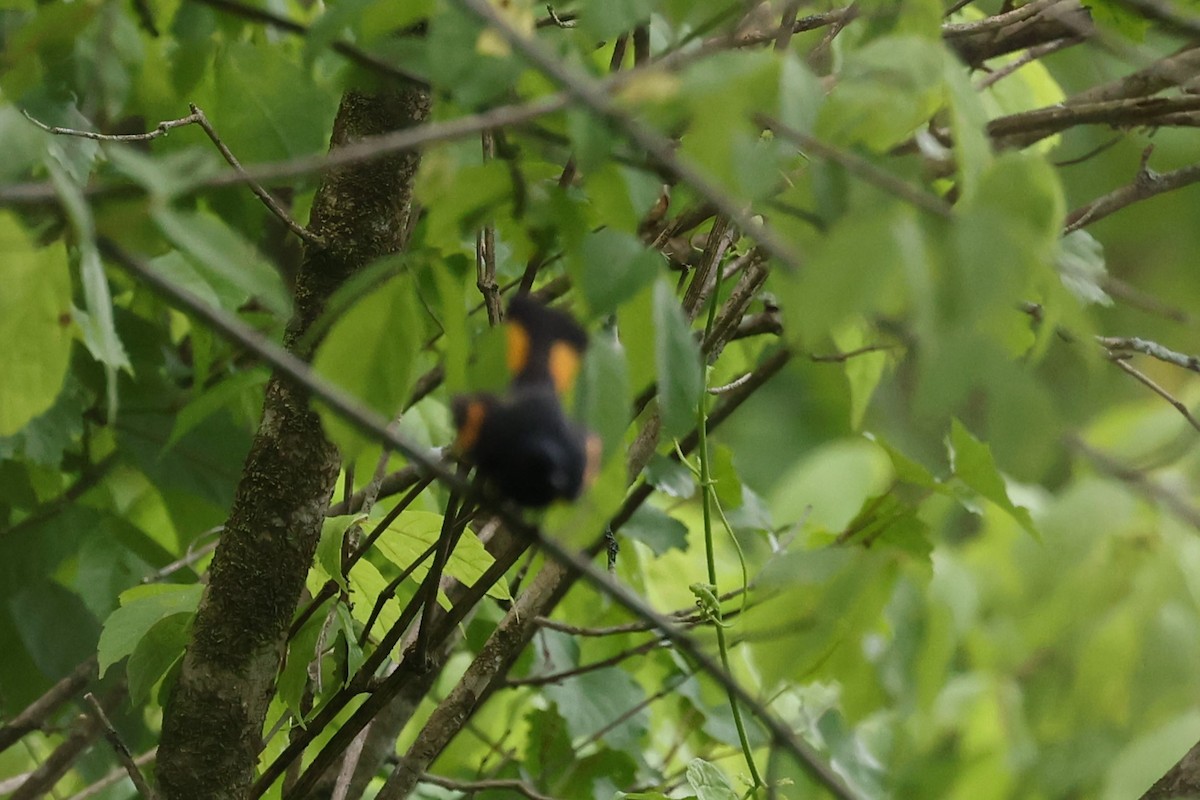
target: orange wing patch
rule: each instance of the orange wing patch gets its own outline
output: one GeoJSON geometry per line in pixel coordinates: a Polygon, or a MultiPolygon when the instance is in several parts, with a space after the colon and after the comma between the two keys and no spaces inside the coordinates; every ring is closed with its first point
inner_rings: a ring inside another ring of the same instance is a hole
{"type": "Polygon", "coordinates": [[[458,430],[454,445],[456,452],[464,454],[470,451],[477,442],[488,411],[487,403],[481,399],[476,398],[468,400],[462,408],[455,414],[461,418],[457,420],[458,430]]]}
{"type": "Polygon", "coordinates": [[[573,385],[580,366],[580,353],[574,346],[564,341],[555,341],[550,348],[548,370],[555,386],[556,392],[561,395],[568,391],[573,385]]]}
{"type": "Polygon", "coordinates": [[[511,320],[505,325],[507,346],[506,351],[506,359],[508,368],[511,375],[515,376],[523,372],[529,361],[531,342],[529,332],[523,325],[511,320]]]}

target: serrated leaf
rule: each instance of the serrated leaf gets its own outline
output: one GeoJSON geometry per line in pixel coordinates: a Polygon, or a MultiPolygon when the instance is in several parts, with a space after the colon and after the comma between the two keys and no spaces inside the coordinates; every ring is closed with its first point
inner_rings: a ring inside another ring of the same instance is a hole
{"type": "Polygon", "coordinates": [[[955,476],[977,493],[1005,511],[1017,521],[1025,530],[1036,538],[1040,539],[1028,509],[1014,504],[1009,497],[1005,482],[995,462],[989,447],[975,438],[958,419],[953,419],[948,444],[952,468],[955,476]]]}
{"type": "Polygon", "coordinates": [[[655,284],[653,314],[655,329],[655,355],[658,378],[658,400],[664,436],[679,437],[694,427],[703,378],[700,351],[689,324],[672,289],[665,281],[660,280],[655,284]]]}
{"type": "Polygon", "coordinates": [[[98,651],[99,674],[101,678],[111,665],[133,652],[137,645],[153,626],[166,617],[177,614],[194,613],[204,589],[199,585],[158,585],[131,589],[121,594],[121,607],[115,610],[105,621],[99,638],[98,651]]]}

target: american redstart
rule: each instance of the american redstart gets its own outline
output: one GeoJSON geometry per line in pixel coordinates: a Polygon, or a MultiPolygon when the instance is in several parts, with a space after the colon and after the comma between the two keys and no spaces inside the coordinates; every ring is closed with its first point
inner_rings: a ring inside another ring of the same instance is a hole
{"type": "Polygon", "coordinates": [[[557,499],[576,499],[598,464],[599,440],[565,415],[560,396],[571,388],[587,344],[587,334],[569,314],[546,307],[523,294],[511,300],[506,318],[507,362],[513,377],[506,397],[483,393],[454,397],[452,408],[457,434],[453,449],[476,467],[484,479],[517,504],[542,508],[557,499]]]}

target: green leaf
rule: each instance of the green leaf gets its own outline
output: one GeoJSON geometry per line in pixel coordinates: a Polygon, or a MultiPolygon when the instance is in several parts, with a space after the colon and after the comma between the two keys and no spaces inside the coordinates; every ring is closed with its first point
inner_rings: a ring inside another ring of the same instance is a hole
{"type": "MultiPolygon", "coordinates": [[[[376,547],[383,556],[402,569],[406,569],[418,559],[439,537],[443,522],[442,515],[430,512],[410,510],[402,513],[388,528],[376,543],[376,547]]],[[[494,560],[470,529],[464,531],[445,568],[445,573],[471,586],[490,567],[494,560]]],[[[499,599],[510,599],[507,585],[501,580],[488,590],[488,596],[499,599]]],[[[429,559],[415,569],[410,579],[419,583],[428,570],[429,559]]]]}
{"type": "Polygon", "coordinates": [[[237,400],[249,396],[261,398],[260,390],[267,380],[268,374],[263,370],[252,369],[234,373],[210,388],[201,392],[178,412],[169,436],[163,450],[169,449],[183,437],[211,416],[227,408],[237,400]]]}
{"type": "Polygon", "coordinates": [[[686,551],[688,546],[687,535],[687,527],[681,522],[655,507],[643,503],[621,529],[623,535],[647,545],[653,552],[655,556],[660,556],[672,549],[686,551]]]}
{"type": "Polygon", "coordinates": [[[692,497],[696,490],[696,476],[688,466],[678,461],[657,453],[651,457],[644,471],[645,480],[659,491],[670,497],[685,499],[692,497]]]}
{"type": "MultiPolygon", "coordinates": [[[[315,356],[314,367],[317,372],[357,398],[363,404],[389,419],[396,416],[410,396],[417,354],[425,340],[425,316],[419,306],[413,281],[406,275],[397,275],[364,297],[335,323],[315,356]]],[[[355,429],[322,406],[320,414],[327,432],[348,460],[355,459],[368,443],[355,429]]]]}
{"type": "Polygon", "coordinates": [[[314,70],[302,68],[286,48],[257,46],[246,43],[238,43],[224,48],[215,59],[215,82],[211,98],[198,100],[225,142],[243,163],[280,160],[323,151],[327,148],[329,133],[337,107],[336,94],[323,89],[314,70]]]}
{"type": "Polygon", "coordinates": [[[921,124],[927,121],[942,103],[943,48],[933,45],[925,38],[909,35],[886,35],[875,39],[858,49],[848,50],[836,86],[821,108],[818,126],[819,138],[844,146],[860,143],[876,152],[884,152],[911,136],[921,124]]]}
{"type": "Polygon", "coordinates": [[[806,524],[832,532],[842,531],[857,514],[866,499],[883,493],[893,478],[891,464],[885,453],[873,443],[860,439],[833,442],[809,454],[779,479],[770,499],[772,517],[783,524],[805,519],[806,524]]]}
{"type": "Polygon", "coordinates": [[[51,407],[62,388],[68,365],[71,343],[71,291],[65,248],[61,243],[35,248],[12,213],[0,211],[0,272],[5,288],[0,294],[0,337],[6,344],[0,351],[0,371],[5,377],[0,383],[0,435],[13,435],[31,420],[51,407]]]}
{"type": "Polygon", "coordinates": [[[660,280],[655,284],[653,314],[655,329],[655,355],[658,378],[658,400],[664,435],[670,437],[681,436],[695,426],[697,406],[703,386],[703,375],[699,347],[674,293],[666,281],[660,280]]]}
{"type": "MultiPolygon", "coordinates": [[[[883,352],[868,352],[845,360],[844,369],[849,384],[851,401],[850,422],[852,429],[859,430],[862,426],[863,419],[872,397],[883,376],[887,361],[887,355],[883,352]]],[[[840,352],[848,353],[873,343],[869,338],[871,327],[860,321],[849,324],[834,335],[833,340],[840,352]]]]}
{"type": "Polygon", "coordinates": [[[591,337],[584,361],[577,395],[581,418],[589,430],[600,436],[605,457],[620,449],[624,434],[629,425],[629,385],[625,357],[625,349],[611,331],[602,330],[591,337]]]}
{"type": "Polygon", "coordinates": [[[302,699],[309,682],[309,664],[318,657],[317,648],[330,607],[331,600],[324,603],[311,614],[299,631],[289,640],[286,659],[281,668],[277,684],[278,695],[290,711],[299,719],[303,719],[302,706],[302,699]]]}
{"type": "Polygon", "coordinates": [[[338,624],[338,629],[345,646],[345,674],[347,679],[357,673],[365,658],[363,651],[358,642],[358,636],[353,616],[348,606],[344,603],[338,602],[336,609],[336,616],[338,624]]]}
{"type": "Polygon", "coordinates": [[[92,354],[105,368],[109,418],[114,419],[117,415],[117,369],[131,369],[129,358],[115,328],[112,298],[95,239],[95,227],[90,208],[85,201],[79,185],[72,181],[68,172],[59,162],[66,160],[57,146],[51,148],[46,164],[77,238],[80,255],[80,277],[83,288],[86,312],[76,311],[75,317],[84,335],[85,343],[92,354]]]}
{"type": "MultiPolygon", "coordinates": [[[[237,288],[238,306],[252,298],[256,299],[279,317],[285,317],[290,310],[290,298],[278,272],[235,230],[213,215],[196,212],[181,212],[165,207],[158,207],[150,213],[163,235],[180,249],[219,296],[223,294],[222,289],[237,288]]],[[[236,311],[237,307],[226,309],[236,311]]]]}
{"type": "Polygon", "coordinates": [[[600,738],[616,750],[631,750],[638,747],[648,728],[649,716],[645,708],[629,713],[645,700],[645,694],[640,685],[627,673],[620,669],[610,667],[587,672],[556,684],[548,685],[545,690],[546,697],[556,704],[567,725],[571,739],[577,740],[605,730],[600,738]]]}
{"type": "Polygon", "coordinates": [[[582,241],[568,252],[568,266],[573,278],[582,291],[590,310],[595,314],[609,313],[654,280],[662,260],[660,255],[646,249],[634,235],[611,229],[603,229],[585,236],[582,241]]]}
{"type": "Polygon", "coordinates": [[[347,579],[343,573],[342,560],[343,545],[347,531],[354,525],[366,519],[365,515],[356,514],[333,517],[326,517],[322,525],[322,530],[316,553],[316,562],[324,571],[328,579],[334,580],[344,591],[348,590],[347,579]]]}
{"type": "Polygon", "coordinates": [[[1026,508],[1014,504],[1009,497],[1005,482],[987,445],[974,438],[962,423],[953,419],[948,445],[954,475],[967,486],[1011,515],[1025,530],[1036,538],[1040,538],[1029,512],[1026,508]]]}
{"type": "Polygon", "coordinates": [[[688,783],[696,793],[698,800],[739,800],[739,796],[734,790],[723,773],[714,764],[699,758],[694,758],[687,766],[686,776],[688,783]]]}
{"type": "Polygon", "coordinates": [[[121,607],[111,613],[104,623],[98,646],[99,673],[101,678],[111,665],[133,652],[140,641],[158,622],[172,615],[195,612],[204,588],[199,585],[177,585],[161,584],[136,587],[121,594],[121,607]]]}
{"type": "Polygon", "coordinates": [[[177,613],[163,618],[154,624],[139,641],[131,654],[126,668],[131,702],[136,705],[144,704],[149,698],[153,687],[183,656],[194,614],[190,613],[177,613]]]}

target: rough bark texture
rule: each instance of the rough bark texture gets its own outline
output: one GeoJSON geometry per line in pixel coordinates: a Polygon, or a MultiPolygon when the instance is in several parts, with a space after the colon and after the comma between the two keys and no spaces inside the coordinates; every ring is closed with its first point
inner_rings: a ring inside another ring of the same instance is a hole
{"type": "Polygon", "coordinates": [[[1142,796],[1142,800],[1179,800],[1183,798],[1200,798],[1200,742],[1194,746],[1162,777],[1142,796]]]}
{"type": "MultiPolygon", "coordinates": [[[[263,724],[289,625],[317,544],[324,515],[339,467],[338,451],[326,438],[304,392],[275,377],[267,389],[262,420],[247,460],[194,624],[192,639],[164,716],[157,775],[164,798],[241,798],[253,781],[263,724]]],[[[370,260],[400,249],[408,226],[412,181],[420,158],[415,154],[401,154],[329,173],[314,200],[310,228],[326,242],[323,248],[308,247],[296,285],[295,310],[284,343],[294,352],[333,291],[370,260]]],[[[350,91],[342,100],[332,136],[333,148],[368,136],[418,124],[428,115],[429,99],[424,90],[408,89],[367,94],[350,91]]]]}

